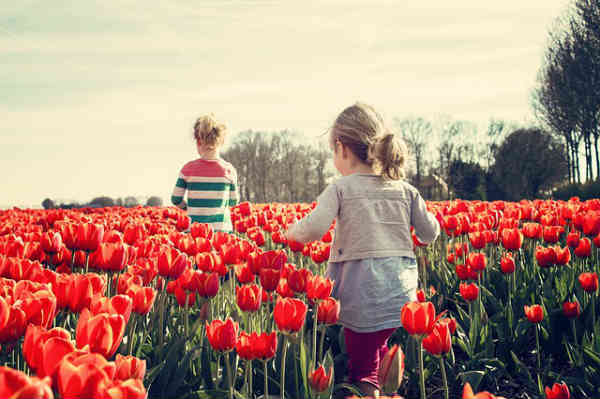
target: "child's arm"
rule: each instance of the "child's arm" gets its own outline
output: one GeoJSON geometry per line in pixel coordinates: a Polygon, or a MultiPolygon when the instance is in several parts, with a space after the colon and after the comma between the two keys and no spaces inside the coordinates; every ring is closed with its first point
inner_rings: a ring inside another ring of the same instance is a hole
{"type": "Polygon", "coordinates": [[[187,188],[187,184],[185,180],[184,176],[181,172],[177,180],[172,194],[171,199],[172,204],[180,208],[185,210],[187,208],[187,204],[183,198],[185,194],[187,188]]]}
{"type": "Polygon", "coordinates": [[[415,230],[415,234],[419,240],[424,244],[428,244],[436,239],[440,232],[440,226],[435,216],[427,210],[426,204],[419,192],[416,192],[416,197],[412,199],[411,210],[411,224],[415,230]]]}
{"type": "Polygon", "coordinates": [[[323,235],[327,232],[333,221],[339,212],[339,200],[336,188],[334,184],[327,187],[317,199],[317,206],[311,213],[295,224],[290,227],[287,233],[287,238],[298,242],[305,243],[321,239],[323,235]]]}

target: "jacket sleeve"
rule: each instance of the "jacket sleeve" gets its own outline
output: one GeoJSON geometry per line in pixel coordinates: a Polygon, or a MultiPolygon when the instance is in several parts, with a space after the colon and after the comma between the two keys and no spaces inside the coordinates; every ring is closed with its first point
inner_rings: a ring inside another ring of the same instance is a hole
{"type": "Polygon", "coordinates": [[[440,226],[435,216],[427,210],[426,203],[418,191],[416,191],[411,206],[411,224],[414,228],[415,234],[420,241],[425,244],[429,244],[436,239],[440,232],[440,226]]]}
{"type": "Polygon", "coordinates": [[[290,227],[287,234],[288,239],[303,243],[319,240],[329,229],[333,221],[339,212],[340,202],[335,184],[331,184],[321,193],[317,199],[317,204],[311,213],[290,227]]]}

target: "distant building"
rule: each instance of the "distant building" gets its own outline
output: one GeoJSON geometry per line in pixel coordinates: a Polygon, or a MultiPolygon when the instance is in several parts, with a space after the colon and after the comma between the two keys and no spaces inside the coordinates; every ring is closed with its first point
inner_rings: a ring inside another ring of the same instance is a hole
{"type": "Polygon", "coordinates": [[[433,201],[437,201],[446,200],[450,198],[450,194],[447,183],[440,177],[434,174],[421,177],[420,184],[413,183],[419,190],[424,199],[433,201]]]}

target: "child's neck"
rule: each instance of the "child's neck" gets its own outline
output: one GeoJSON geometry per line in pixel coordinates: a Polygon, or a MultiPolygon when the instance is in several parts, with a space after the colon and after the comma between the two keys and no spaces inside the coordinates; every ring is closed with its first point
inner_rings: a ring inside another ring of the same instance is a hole
{"type": "Polygon", "coordinates": [[[214,160],[219,158],[219,154],[218,151],[206,151],[208,152],[201,153],[200,156],[202,159],[207,160],[214,160]]]}
{"type": "Polygon", "coordinates": [[[375,172],[372,166],[364,163],[362,162],[357,162],[349,168],[348,173],[349,174],[361,173],[362,174],[375,174],[375,172]]]}

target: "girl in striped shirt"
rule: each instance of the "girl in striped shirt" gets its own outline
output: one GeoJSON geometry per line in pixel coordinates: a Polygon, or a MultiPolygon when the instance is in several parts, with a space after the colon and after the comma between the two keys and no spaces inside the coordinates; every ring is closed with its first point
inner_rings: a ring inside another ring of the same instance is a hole
{"type": "Polygon", "coordinates": [[[218,123],[212,114],[198,118],[194,126],[194,136],[198,153],[201,157],[185,164],[180,172],[171,198],[171,202],[182,209],[186,209],[192,223],[207,223],[216,231],[232,232],[232,228],[229,207],[236,205],[238,201],[237,182],[237,173],[233,165],[219,157],[219,149],[223,145],[227,130],[224,124],[218,123]],[[187,190],[187,203],[183,198],[187,190]]]}

